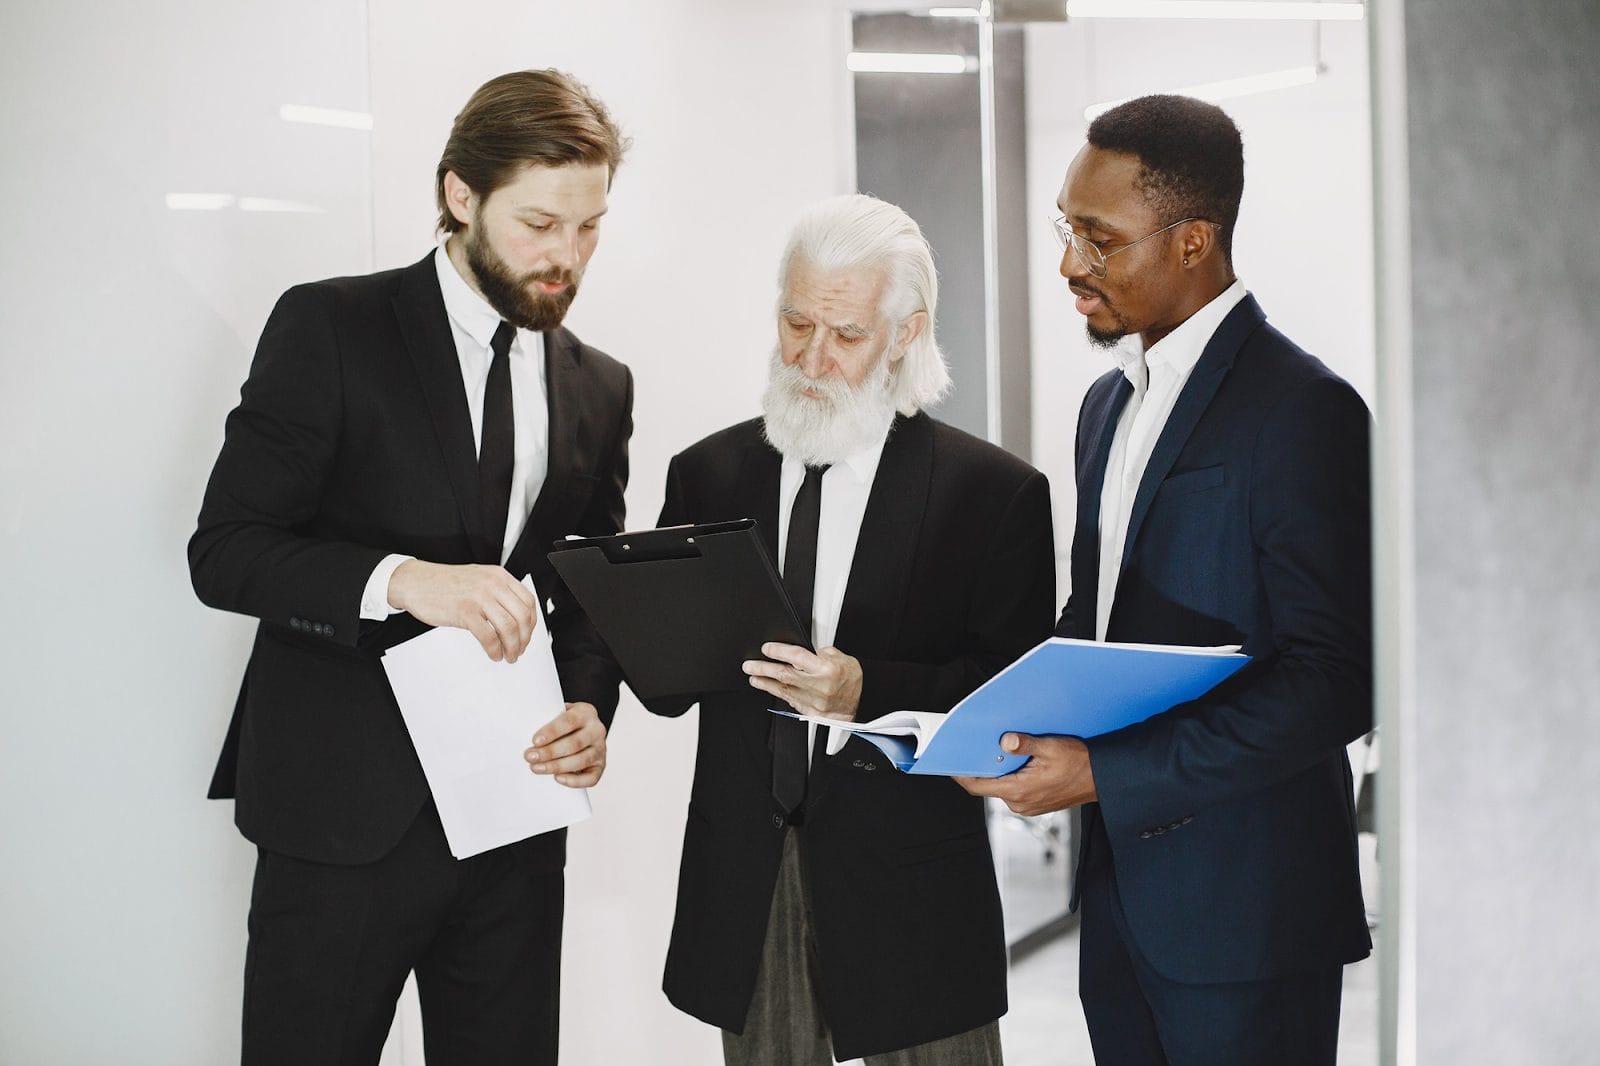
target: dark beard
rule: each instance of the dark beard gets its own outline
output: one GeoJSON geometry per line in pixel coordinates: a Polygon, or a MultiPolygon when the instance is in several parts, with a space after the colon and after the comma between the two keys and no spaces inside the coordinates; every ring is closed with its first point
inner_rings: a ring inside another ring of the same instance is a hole
{"type": "Polygon", "coordinates": [[[468,230],[464,242],[465,258],[483,296],[502,318],[520,328],[540,332],[552,330],[560,326],[577,290],[577,280],[571,273],[560,268],[527,273],[519,279],[483,239],[481,215],[468,230]],[[531,292],[527,286],[536,281],[563,282],[569,287],[554,296],[531,292]]]}
{"type": "Polygon", "coordinates": [[[1116,328],[1109,330],[1101,330],[1086,323],[1086,332],[1091,343],[1095,346],[1102,349],[1109,349],[1115,347],[1127,334],[1124,330],[1116,328]]]}

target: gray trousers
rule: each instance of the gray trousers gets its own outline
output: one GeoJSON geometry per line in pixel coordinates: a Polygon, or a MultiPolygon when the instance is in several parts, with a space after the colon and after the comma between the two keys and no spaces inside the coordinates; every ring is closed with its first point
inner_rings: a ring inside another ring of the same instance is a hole
{"type": "MultiPolygon", "coordinates": [[[[743,1034],[722,1031],[726,1066],[830,1066],[835,1061],[820,1004],[817,955],[810,920],[810,905],[801,871],[796,829],[786,831],[783,854],[754,992],[743,1034]]],[[[964,1033],[900,1050],[866,1057],[866,1066],[1002,1066],[998,1020],[964,1033]]]]}

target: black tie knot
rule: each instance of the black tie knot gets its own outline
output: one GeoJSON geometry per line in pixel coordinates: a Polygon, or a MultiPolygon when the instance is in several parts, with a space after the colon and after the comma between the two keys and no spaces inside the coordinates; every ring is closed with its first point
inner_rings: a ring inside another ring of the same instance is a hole
{"type": "Polygon", "coordinates": [[[501,320],[490,342],[491,351],[496,358],[504,359],[508,357],[510,346],[515,337],[516,329],[511,323],[501,320]]]}

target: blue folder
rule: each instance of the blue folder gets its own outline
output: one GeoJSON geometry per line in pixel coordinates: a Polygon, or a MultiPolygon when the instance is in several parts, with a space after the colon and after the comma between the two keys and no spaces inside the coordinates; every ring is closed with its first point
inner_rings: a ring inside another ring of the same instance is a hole
{"type": "Polygon", "coordinates": [[[1055,637],[1039,644],[955,706],[917,757],[914,737],[872,734],[870,722],[856,726],[857,734],[880,748],[899,769],[912,774],[998,777],[1019,769],[1029,757],[1005,753],[998,744],[1004,732],[1091,737],[1131,725],[1202,696],[1248,663],[1251,657],[1226,649],[1105,643],[1055,637]]]}

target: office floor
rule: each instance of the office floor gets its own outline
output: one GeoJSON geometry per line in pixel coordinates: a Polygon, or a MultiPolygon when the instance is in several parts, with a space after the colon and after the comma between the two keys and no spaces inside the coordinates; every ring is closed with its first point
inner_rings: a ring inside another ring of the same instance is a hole
{"type": "MultiPolygon", "coordinates": [[[[1095,1066],[1077,995],[1077,935],[1075,931],[1045,946],[1013,966],[1009,981],[1010,1011],[1001,1021],[1006,1066],[1095,1066]]],[[[1378,986],[1375,956],[1346,968],[1340,1030],[1339,1066],[1378,1066],[1378,986]]],[[[1037,897],[1051,890],[1061,874],[1046,864],[1037,864],[1031,878],[1024,863],[1007,862],[1007,898],[1037,897]]],[[[1363,878],[1369,909],[1376,906],[1377,890],[1374,837],[1364,833],[1360,840],[1363,878]]],[[[1374,928],[1374,940],[1381,931],[1374,928]]]]}

